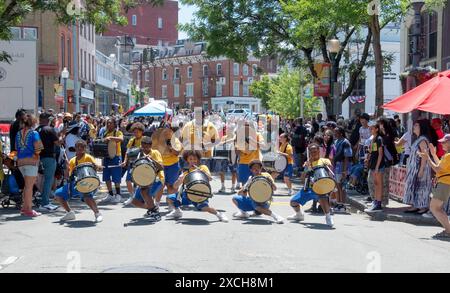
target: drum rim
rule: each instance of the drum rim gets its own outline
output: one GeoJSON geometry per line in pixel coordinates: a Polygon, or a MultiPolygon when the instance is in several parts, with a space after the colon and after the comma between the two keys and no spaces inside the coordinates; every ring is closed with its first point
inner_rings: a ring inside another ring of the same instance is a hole
{"type": "Polygon", "coordinates": [[[157,178],[157,173],[152,167],[152,169],[154,172],[154,176],[153,181],[149,184],[148,185],[140,184],[137,183],[134,175],[134,172],[137,166],[134,166],[131,171],[131,178],[133,182],[134,183],[139,186],[142,187],[146,187],[150,186],[154,184],[157,178]]]}
{"type": "Polygon", "coordinates": [[[315,182],[312,187],[311,187],[315,194],[316,193],[318,195],[325,195],[330,193],[333,192],[333,191],[336,187],[337,183],[336,182],[333,178],[327,177],[326,178],[322,178],[316,181],[315,182]],[[334,183],[334,188],[329,192],[324,193],[320,193],[316,192],[316,191],[314,187],[315,183],[320,183],[318,182],[323,180],[325,180],[330,181],[334,183]]]}
{"type": "MultiPolygon", "coordinates": [[[[272,187],[271,190],[272,190],[270,198],[265,201],[263,201],[255,200],[250,194],[251,183],[248,188],[248,194],[250,198],[254,201],[258,203],[265,203],[269,201],[273,198],[274,192],[272,187]]],[[[260,175],[257,175],[259,176],[255,176],[252,180],[252,183],[253,183],[254,180],[258,180],[265,181],[270,185],[271,184],[269,179],[264,176],[260,175]]]]}
{"type": "Polygon", "coordinates": [[[101,184],[101,182],[99,178],[95,176],[87,176],[83,178],[75,181],[75,189],[80,192],[77,187],[78,187],[78,184],[81,183],[81,180],[90,179],[96,179],[96,180],[98,184],[98,185],[94,190],[86,192],[88,193],[92,192],[98,189],[101,184]]]}

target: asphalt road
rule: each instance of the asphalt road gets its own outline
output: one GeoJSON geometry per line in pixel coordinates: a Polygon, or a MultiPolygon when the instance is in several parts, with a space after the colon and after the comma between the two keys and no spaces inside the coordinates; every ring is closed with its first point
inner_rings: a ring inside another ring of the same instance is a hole
{"type": "MultiPolygon", "coordinates": [[[[232,213],[236,211],[231,202],[231,193],[214,196],[210,205],[226,212],[231,222],[227,223],[218,222],[216,216],[191,210],[185,210],[183,219],[177,221],[164,219],[156,223],[142,218],[144,210],[116,205],[99,205],[105,221],[96,225],[93,221],[93,213],[79,201],[73,201],[77,214],[77,220],[69,223],[60,223],[59,218],[64,212],[59,212],[32,219],[22,218],[14,208],[0,209],[0,272],[102,272],[106,271],[127,272],[133,271],[148,272],[158,271],[181,272],[450,272],[450,242],[435,240],[430,237],[443,229],[436,227],[417,226],[396,222],[373,222],[364,214],[354,213],[335,216],[335,230],[324,225],[324,217],[307,215],[304,222],[279,224],[264,216],[247,220],[232,220],[232,213]]],[[[285,218],[293,212],[288,204],[289,198],[284,195],[276,197],[272,209],[285,218]]],[[[219,189],[219,183],[216,178],[213,182],[214,191],[219,189]]],[[[280,193],[285,195],[287,190],[279,183],[280,193]]],[[[167,213],[163,205],[163,215],[167,213]]]]}

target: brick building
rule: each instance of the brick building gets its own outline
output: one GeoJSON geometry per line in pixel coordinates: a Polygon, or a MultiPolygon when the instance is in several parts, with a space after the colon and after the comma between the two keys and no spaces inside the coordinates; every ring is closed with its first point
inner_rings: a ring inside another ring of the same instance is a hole
{"type": "Polygon", "coordinates": [[[151,46],[174,45],[178,38],[178,32],[177,28],[178,22],[178,2],[176,1],[166,0],[162,6],[154,6],[150,4],[142,4],[134,8],[130,9],[126,15],[128,19],[128,25],[126,26],[111,25],[108,30],[102,35],[106,36],[131,36],[133,39],[137,47],[142,46],[151,46]]]}
{"type": "Polygon", "coordinates": [[[205,55],[206,43],[202,42],[194,43],[187,41],[179,41],[179,45],[167,47],[159,47],[156,51],[156,59],[152,62],[135,64],[133,71],[133,80],[141,89],[147,87],[150,97],[167,101],[170,106],[175,108],[200,107],[206,110],[215,110],[235,108],[248,108],[255,112],[262,111],[259,100],[253,97],[249,89],[252,82],[259,79],[260,73],[276,73],[277,69],[276,60],[268,58],[258,59],[251,56],[246,64],[239,64],[226,57],[210,58],[205,55]]]}

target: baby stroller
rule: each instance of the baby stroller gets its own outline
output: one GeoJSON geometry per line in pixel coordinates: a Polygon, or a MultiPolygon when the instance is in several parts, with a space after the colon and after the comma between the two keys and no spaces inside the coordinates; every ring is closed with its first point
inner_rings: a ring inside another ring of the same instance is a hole
{"type": "Polygon", "coordinates": [[[347,180],[346,189],[349,190],[356,190],[359,194],[363,195],[367,195],[369,193],[368,182],[367,177],[368,179],[368,170],[361,164],[356,164],[352,166],[349,177],[347,180]]]}
{"type": "Polygon", "coordinates": [[[355,190],[362,195],[367,195],[369,194],[368,179],[367,181],[368,176],[368,172],[367,168],[364,168],[362,175],[359,178],[355,187],[355,190]]]}
{"type": "MultiPolygon", "coordinates": [[[[19,169],[15,166],[15,162],[6,155],[2,153],[3,163],[8,169],[7,175],[5,173],[4,179],[1,183],[0,205],[4,208],[8,208],[11,204],[13,202],[16,208],[20,210],[22,206],[22,192],[24,185],[24,179],[19,169]]],[[[37,199],[33,194],[33,203],[37,206],[38,204],[37,199]]]]}

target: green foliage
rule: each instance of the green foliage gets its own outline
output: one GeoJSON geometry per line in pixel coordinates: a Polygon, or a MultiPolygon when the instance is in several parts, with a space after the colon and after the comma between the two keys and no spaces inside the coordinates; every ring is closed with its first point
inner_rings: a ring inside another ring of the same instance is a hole
{"type": "MultiPolygon", "coordinates": [[[[305,86],[310,80],[310,75],[302,69],[298,70],[290,71],[286,68],[281,71],[280,75],[272,79],[267,76],[263,76],[261,80],[253,83],[251,87],[252,93],[254,96],[260,98],[264,107],[277,113],[283,117],[292,118],[299,117],[301,112],[300,107],[300,88],[305,86]]],[[[304,116],[311,116],[320,111],[320,106],[318,98],[304,98],[304,116]]]]}

